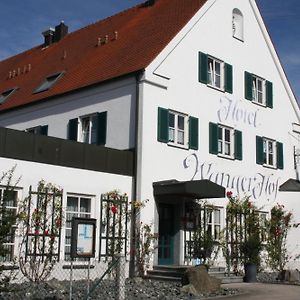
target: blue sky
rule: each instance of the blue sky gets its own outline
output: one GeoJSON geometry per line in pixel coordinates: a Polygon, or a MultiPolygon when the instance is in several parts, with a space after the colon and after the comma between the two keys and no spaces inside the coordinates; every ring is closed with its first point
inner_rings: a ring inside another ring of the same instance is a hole
{"type": "MultiPolygon", "coordinates": [[[[0,9],[0,60],[1,60],[33,47],[42,43],[43,39],[41,33],[43,31],[58,24],[62,19],[69,26],[69,30],[73,31],[99,20],[142,2],[144,0],[37,0],[1,0],[0,9]]],[[[300,100],[300,0],[256,0],[265,21],[272,39],[289,79],[296,96],[300,100]]]]}

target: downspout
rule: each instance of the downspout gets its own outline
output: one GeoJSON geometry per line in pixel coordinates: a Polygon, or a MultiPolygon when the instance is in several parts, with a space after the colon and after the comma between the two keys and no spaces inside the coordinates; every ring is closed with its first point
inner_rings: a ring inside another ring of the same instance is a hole
{"type": "Polygon", "coordinates": [[[143,105],[142,100],[143,100],[143,96],[140,90],[140,78],[144,75],[144,71],[141,71],[136,74],[136,84],[135,107],[135,136],[134,159],[134,172],[132,184],[131,218],[130,235],[130,252],[129,273],[129,277],[132,278],[135,276],[136,270],[136,226],[137,222],[136,209],[134,203],[137,199],[140,192],[139,189],[140,184],[140,180],[138,179],[140,166],[139,162],[141,157],[141,147],[142,143],[140,131],[142,126],[142,118],[140,114],[143,112],[139,110],[141,110],[143,105]]]}

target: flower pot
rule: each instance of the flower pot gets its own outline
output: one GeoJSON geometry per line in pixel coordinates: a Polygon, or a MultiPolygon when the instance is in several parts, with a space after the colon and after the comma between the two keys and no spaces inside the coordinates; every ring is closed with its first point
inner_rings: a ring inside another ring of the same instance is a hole
{"type": "Polygon", "coordinates": [[[244,281],[245,282],[256,282],[257,267],[256,264],[252,263],[246,263],[244,267],[245,272],[244,281]]]}

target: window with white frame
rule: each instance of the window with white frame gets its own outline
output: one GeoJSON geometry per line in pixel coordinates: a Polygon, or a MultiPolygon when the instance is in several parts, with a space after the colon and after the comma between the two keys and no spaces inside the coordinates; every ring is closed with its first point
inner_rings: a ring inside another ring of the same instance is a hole
{"type": "MultiPolygon", "coordinates": [[[[17,212],[17,206],[18,192],[14,190],[4,188],[0,188],[0,194],[1,204],[2,206],[1,213],[5,213],[6,210],[8,216],[16,216],[17,212]]],[[[4,238],[3,245],[6,250],[6,253],[2,256],[0,257],[0,261],[4,261],[7,262],[12,261],[14,257],[15,247],[15,238],[16,226],[12,226],[8,235],[4,238]]],[[[2,214],[0,217],[0,221],[2,222],[2,216],[3,218],[2,214]]]]}
{"type": "Polygon", "coordinates": [[[81,128],[80,133],[80,137],[79,137],[81,142],[92,144],[96,144],[97,142],[97,116],[94,114],[92,115],[85,116],[80,118],[80,122],[81,128]]]}
{"type": "Polygon", "coordinates": [[[187,129],[187,117],[186,115],[171,111],[169,111],[169,143],[180,146],[187,146],[187,138],[188,134],[187,129]]]}
{"type": "Polygon", "coordinates": [[[263,211],[259,211],[258,213],[259,217],[259,224],[261,229],[262,227],[261,234],[261,238],[262,242],[266,242],[267,238],[266,234],[266,230],[265,230],[267,227],[267,219],[268,213],[263,211]]]}
{"type": "Polygon", "coordinates": [[[263,148],[264,160],[264,164],[270,166],[276,166],[276,141],[264,138],[263,141],[263,148]]]}
{"type": "Polygon", "coordinates": [[[208,218],[207,229],[213,239],[213,240],[217,241],[220,239],[221,225],[221,209],[219,208],[214,208],[216,207],[212,208],[213,209],[208,208],[208,218]]]}
{"type": "Polygon", "coordinates": [[[253,75],[252,78],[252,93],[253,101],[260,104],[265,105],[266,100],[265,99],[265,80],[259,77],[253,75]]]}
{"type": "MultiPolygon", "coordinates": [[[[74,217],[91,218],[91,213],[92,197],[88,196],[78,195],[68,195],[67,198],[66,216],[65,235],[65,260],[70,260],[71,242],[72,217],[73,218],[74,217]]],[[[78,258],[77,260],[86,260],[84,259],[78,258]]]]}
{"type": "Polygon", "coordinates": [[[233,134],[234,132],[232,128],[227,127],[220,125],[218,125],[218,153],[222,155],[232,157],[233,155],[233,145],[234,147],[233,134]]]}
{"type": "Polygon", "coordinates": [[[223,62],[214,58],[210,57],[208,57],[208,85],[220,89],[222,89],[223,85],[223,71],[224,65],[223,67],[223,62]]]}

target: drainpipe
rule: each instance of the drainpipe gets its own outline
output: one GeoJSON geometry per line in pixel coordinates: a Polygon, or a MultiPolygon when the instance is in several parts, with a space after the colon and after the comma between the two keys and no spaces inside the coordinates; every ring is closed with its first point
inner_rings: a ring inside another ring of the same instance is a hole
{"type": "Polygon", "coordinates": [[[136,74],[136,95],[135,102],[136,100],[135,115],[135,137],[134,160],[134,173],[132,187],[131,217],[130,238],[130,252],[129,273],[129,277],[132,278],[135,276],[136,270],[136,259],[135,261],[136,253],[136,235],[135,237],[137,219],[136,216],[136,209],[134,206],[134,202],[139,197],[140,191],[141,174],[139,173],[140,169],[140,165],[139,162],[141,158],[141,152],[142,138],[141,134],[142,126],[142,117],[141,117],[143,102],[143,96],[140,90],[140,78],[144,75],[144,71],[141,71],[136,74]]]}

